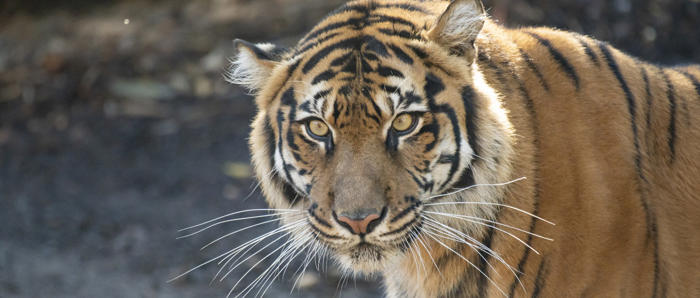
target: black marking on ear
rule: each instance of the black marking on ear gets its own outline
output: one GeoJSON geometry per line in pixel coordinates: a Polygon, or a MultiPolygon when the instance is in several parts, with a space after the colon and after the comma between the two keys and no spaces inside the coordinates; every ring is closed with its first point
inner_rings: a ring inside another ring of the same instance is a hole
{"type": "Polygon", "coordinates": [[[399,70],[386,66],[379,65],[377,68],[377,72],[380,76],[387,77],[392,76],[400,78],[404,78],[404,75],[399,70]]]}
{"type": "Polygon", "coordinates": [[[521,48],[520,51],[522,58],[526,63],[527,64],[529,69],[537,76],[544,89],[548,92],[549,92],[549,86],[547,82],[537,66],[529,55],[521,48]]]}
{"type": "Polygon", "coordinates": [[[475,93],[471,86],[465,86],[462,90],[462,99],[463,105],[465,112],[465,126],[467,130],[468,142],[475,155],[479,155],[480,149],[477,140],[476,108],[474,102],[475,93]]]}
{"type": "Polygon", "coordinates": [[[580,83],[579,78],[574,67],[564,56],[564,55],[555,48],[554,47],[549,40],[546,39],[535,33],[529,32],[524,32],[537,40],[542,45],[547,48],[554,60],[558,62],[562,69],[572,80],[577,90],[580,88],[580,83]]]}
{"type": "Polygon", "coordinates": [[[409,65],[413,65],[413,59],[405,52],[398,46],[393,44],[388,45],[392,52],[403,62],[409,65]]]}
{"type": "Polygon", "coordinates": [[[670,159],[672,163],[675,159],[675,153],[676,131],[676,106],[675,89],[670,79],[666,73],[661,69],[661,74],[667,86],[667,98],[669,102],[670,116],[669,124],[668,129],[668,143],[670,154],[670,159]]]}
{"type": "Polygon", "coordinates": [[[278,57],[275,56],[280,53],[280,50],[274,49],[269,52],[262,49],[255,44],[249,42],[244,40],[238,39],[234,39],[234,48],[238,48],[239,46],[243,46],[249,50],[259,59],[264,60],[268,60],[277,61],[278,57]]]}

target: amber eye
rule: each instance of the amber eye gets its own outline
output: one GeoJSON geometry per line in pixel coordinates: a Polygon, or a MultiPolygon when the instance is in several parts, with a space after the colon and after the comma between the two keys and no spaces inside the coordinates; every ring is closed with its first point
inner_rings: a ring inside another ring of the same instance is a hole
{"type": "Polygon", "coordinates": [[[399,116],[395,118],[392,124],[392,128],[397,132],[402,133],[402,132],[406,132],[412,128],[414,126],[415,118],[412,114],[404,113],[399,115],[399,116]]]}
{"type": "Polygon", "coordinates": [[[307,127],[309,132],[313,135],[317,137],[324,137],[329,133],[329,129],[327,125],[322,121],[317,119],[313,119],[308,122],[307,127]]]}

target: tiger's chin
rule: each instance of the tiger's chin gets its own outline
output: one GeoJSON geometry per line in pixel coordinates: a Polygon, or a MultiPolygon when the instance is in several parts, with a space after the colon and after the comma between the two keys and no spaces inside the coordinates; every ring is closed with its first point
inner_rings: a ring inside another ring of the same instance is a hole
{"type": "Polygon", "coordinates": [[[335,257],[340,262],[343,267],[356,273],[368,274],[372,274],[380,272],[384,269],[392,258],[399,254],[399,249],[391,249],[377,245],[363,242],[346,249],[339,250],[335,250],[335,257]]]}

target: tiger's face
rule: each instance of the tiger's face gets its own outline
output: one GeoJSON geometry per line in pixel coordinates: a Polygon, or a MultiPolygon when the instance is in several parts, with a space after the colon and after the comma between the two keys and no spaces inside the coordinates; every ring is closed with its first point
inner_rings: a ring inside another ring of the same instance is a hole
{"type": "MultiPolygon", "coordinates": [[[[259,112],[254,123],[250,141],[254,165],[268,203],[272,208],[304,210],[303,226],[348,269],[363,272],[381,271],[401,259],[415,241],[428,248],[421,235],[425,227],[449,223],[454,219],[443,218],[436,222],[427,221],[423,213],[429,207],[434,213],[449,207],[450,212],[489,218],[495,209],[488,206],[428,206],[453,190],[502,178],[508,165],[508,126],[494,91],[485,83],[474,63],[474,37],[465,36],[456,43],[444,32],[454,32],[449,18],[463,18],[465,14],[476,16],[469,25],[470,34],[481,29],[483,8],[465,1],[467,6],[442,7],[443,17],[425,20],[424,30],[395,21],[381,21],[383,11],[366,3],[349,3],[358,10],[341,10],[320,24],[292,50],[281,55],[273,45],[237,42],[239,53],[231,78],[256,90],[259,112]],[[328,30],[340,18],[359,18],[365,25],[328,30]],[[486,162],[476,162],[479,157],[486,162]]],[[[476,190],[459,197],[497,202],[497,190],[476,190]]],[[[298,216],[283,213],[286,222],[299,221],[298,216]]],[[[483,229],[467,227],[477,234],[483,229]]]]}

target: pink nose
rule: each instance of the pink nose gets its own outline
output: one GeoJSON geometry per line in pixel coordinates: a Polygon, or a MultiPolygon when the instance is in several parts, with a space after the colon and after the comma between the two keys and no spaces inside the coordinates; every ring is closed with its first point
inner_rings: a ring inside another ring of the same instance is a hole
{"type": "Polygon", "coordinates": [[[372,224],[376,221],[379,222],[381,215],[378,213],[372,213],[360,218],[351,218],[347,216],[341,215],[337,217],[338,222],[340,223],[350,230],[355,234],[359,234],[361,235],[369,233],[372,229],[374,225],[372,224]]]}

